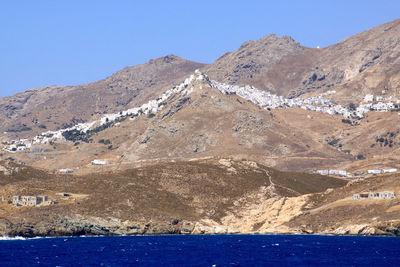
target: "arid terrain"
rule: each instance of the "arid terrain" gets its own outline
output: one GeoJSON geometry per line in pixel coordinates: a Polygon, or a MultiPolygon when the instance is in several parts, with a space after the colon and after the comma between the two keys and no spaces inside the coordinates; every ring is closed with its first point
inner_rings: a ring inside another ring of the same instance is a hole
{"type": "Polygon", "coordinates": [[[44,235],[192,233],[309,233],[332,234],[399,234],[400,216],[400,155],[400,18],[345,39],[334,45],[323,48],[304,47],[289,36],[279,37],[273,34],[243,44],[235,51],[226,53],[211,64],[195,63],[171,54],[144,64],[125,68],[103,80],[78,86],[45,86],[0,99],[0,161],[0,235],[44,235]],[[32,206],[17,205],[12,196],[48,196],[49,202],[32,206]],[[394,193],[393,197],[354,199],[355,194],[394,193]]]}
{"type": "Polygon", "coordinates": [[[105,172],[101,174],[74,175],[66,174],[51,174],[28,167],[2,161],[2,165],[9,171],[8,175],[0,175],[2,185],[0,193],[5,199],[0,205],[0,234],[26,236],[113,234],[161,234],[268,233],[311,233],[334,234],[398,234],[400,205],[398,199],[370,200],[353,200],[352,195],[366,190],[383,191],[400,189],[399,179],[394,175],[353,180],[350,182],[343,179],[326,176],[288,172],[281,172],[247,160],[236,160],[222,158],[159,164],[117,172],[105,172]],[[16,207],[6,202],[14,195],[46,195],[55,203],[36,207],[16,207]],[[59,197],[60,193],[68,194],[68,197],[59,197]]]}

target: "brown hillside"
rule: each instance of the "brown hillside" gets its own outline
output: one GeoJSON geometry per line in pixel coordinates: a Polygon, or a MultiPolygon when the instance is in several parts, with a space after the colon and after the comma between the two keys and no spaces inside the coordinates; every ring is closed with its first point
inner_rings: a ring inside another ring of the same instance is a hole
{"type": "Polygon", "coordinates": [[[0,99],[0,132],[7,131],[9,136],[29,136],[49,130],[59,129],[97,118],[100,114],[117,112],[140,105],[157,96],[162,92],[183,79],[197,69],[203,66],[203,64],[188,61],[173,55],[169,55],[164,57],[152,60],[147,63],[122,69],[106,79],[91,83],[75,86],[50,86],[33,89],[11,96],[0,99]]]}

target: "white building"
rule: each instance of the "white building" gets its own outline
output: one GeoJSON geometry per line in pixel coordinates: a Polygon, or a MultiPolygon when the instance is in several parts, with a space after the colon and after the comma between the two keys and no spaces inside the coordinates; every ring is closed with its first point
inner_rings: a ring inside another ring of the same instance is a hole
{"type": "Polygon", "coordinates": [[[364,98],[364,102],[372,102],[374,97],[372,94],[367,94],[364,98]]]}
{"type": "Polygon", "coordinates": [[[49,196],[13,196],[12,203],[16,206],[38,206],[42,205],[49,204],[48,197],[49,196]]]}
{"type": "Polygon", "coordinates": [[[94,165],[106,165],[109,163],[107,161],[103,161],[96,159],[91,162],[93,166],[94,165]]]}
{"type": "Polygon", "coordinates": [[[370,174],[381,174],[382,172],[382,170],[376,169],[370,169],[372,170],[367,170],[367,173],[370,174]]]}
{"type": "Polygon", "coordinates": [[[71,173],[75,171],[72,169],[60,169],[59,172],[62,173],[71,173]]]}
{"type": "Polygon", "coordinates": [[[315,173],[322,175],[329,175],[329,170],[319,170],[315,171],[315,173]]]}
{"type": "Polygon", "coordinates": [[[393,169],[383,169],[383,171],[382,169],[383,173],[394,173],[398,171],[396,168],[391,168],[393,169]]]}
{"type": "Polygon", "coordinates": [[[329,170],[329,175],[333,175],[342,176],[344,177],[349,175],[348,174],[347,171],[343,170],[329,170]]]}

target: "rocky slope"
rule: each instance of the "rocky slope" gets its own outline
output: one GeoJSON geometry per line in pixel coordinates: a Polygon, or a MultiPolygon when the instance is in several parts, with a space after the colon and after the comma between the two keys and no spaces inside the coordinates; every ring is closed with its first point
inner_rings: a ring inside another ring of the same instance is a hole
{"type": "Polygon", "coordinates": [[[329,90],[333,89],[341,92],[343,98],[337,99],[348,101],[355,98],[360,101],[360,96],[370,92],[379,93],[384,89],[393,91],[397,89],[399,79],[398,75],[400,46],[400,20],[396,20],[342,40],[337,44],[324,48],[311,48],[303,47],[298,43],[288,36],[278,37],[272,34],[261,38],[255,41],[249,41],[245,43],[236,51],[224,54],[211,65],[204,67],[205,71],[211,78],[221,82],[243,85],[250,84],[267,91],[289,97],[295,97],[309,92],[329,90]]]}
{"type": "Polygon", "coordinates": [[[139,108],[113,115],[107,115],[103,125],[88,131],[72,129],[62,133],[54,133],[52,138],[46,138],[39,143],[35,143],[28,152],[8,153],[30,165],[53,170],[68,168],[79,168],[79,172],[94,171],[89,163],[97,158],[107,161],[108,167],[116,170],[147,162],[158,162],[196,158],[223,156],[241,157],[256,160],[260,163],[288,170],[304,170],[308,168],[316,168],[325,164],[338,164],[352,161],[352,157],[325,144],[317,142],[310,133],[300,128],[292,127],[288,121],[283,120],[283,115],[258,106],[237,95],[227,94],[226,87],[218,85],[200,72],[196,72],[178,86],[172,88],[158,98],[139,108]],[[116,116],[120,116],[114,122],[110,119],[116,116]],[[104,145],[106,139],[108,146],[104,145]]]}
{"type": "Polygon", "coordinates": [[[164,57],[152,60],[145,64],[127,67],[100,81],[76,86],[49,86],[28,90],[22,93],[0,99],[0,132],[8,132],[9,136],[30,136],[48,130],[54,130],[69,127],[79,123],[94,119],[105,113],[118,112],[144,103],[158,95],[163,90],[184,78],[197,69],[203,66],[203,64],[188,61],[173,55],[169,55],[164,57]]]}
{"type": "Polygon", "coordinates": [[[158,95],[200,67],[211,79],[224,83],[242,85],[250,84],[262,90],[288,97],[293,97],[317,91],[335,90],[339,93],[334,98],[337,102],[349,104],[352,100],[360,102],[367,93],[380,94],[384,89],[386,94],[396,94],[399,86],[400,20],[395,20],[343,40],[337,44],[326,48],[306,48],[288,36],[279,37],[273,34],[261,38],[255,41],[247,41],[238,50],[224,54],[212,64],[206,65],[188,61],[173,55],[149,61],[148,63],[126,68],[101,81],[77,86],[51,86],[34,89],[12,96],[0,99],[0,132],[8,131],[10,136],[22,136],[43,131],[44,127],[52,130],[96,118],[99,114],[115,112],[139,105],[158,95]]]}
{"type": "MultiPolygon", "coordinates": [[[[14,172],[7,175],[0,171],[0,178],[3,182],[0,193],[5,199],[0,205],[0,235],[21,235],[25,236],[48,235],[114,234],[157,233],[174,233],[195,231],[196,222],[200,228],[203,220],[219,224],[232,211],[247,205],[252,199],[253,194],[262,194],[263,199],[280,199],[324,191],[328,188],[342,186],[347,183],[340,179],[300,173],[283,173],[246,160],[216,159],[160,164],[118,172],[79,176],[71,175],[53,175],[45,173],[38,177],[39,171],[25,166],[24,174],[27,179],[19,179],[21,173],[14,172]],[[56,200],[58,204],[36,207],[14,207],[6,202],[14,195],[48,195],[51,200],[56,200]],[[57,196],[61,192],[67,192],[70,196],[64,199],[57,196]]],[[[15,164],[2,162],[8,169],[23,168],[15,164]]],[[[231,231],[239,231],[238,227],[231,231]]]]}
{"type": "Polygon", "coordinates": [[[54,175],[12,163],[0,163],[8,169],[24,168],[23,173],[33,178],[19,179],[21,171],[6,175],[0,172],[0,180],[9,180],[3,183],[0,193],[6,200],[0,203],[0,235],[33,237],[38,236],[148,234],[169,234],[282,233],[346,234],[363,235],[399,235],[399,222],[400,208],[399,199],[373,200],[353,200],[352,194],[368,191],[400,190],[398,175],[391,175],[355,180],[349,182],[342,179],[310,174],[280,172],[248,160],[235,160],[227,158],[220,158],[164,164],[159,164],[112,173],[108,172],[95,175],[54,175]],[[6,202],[14,195],[48,195],[56,204],[35,207],[16,207],[6,202]],[[68,198],[58,197],[60,192],[68,193],[68,198]]]}

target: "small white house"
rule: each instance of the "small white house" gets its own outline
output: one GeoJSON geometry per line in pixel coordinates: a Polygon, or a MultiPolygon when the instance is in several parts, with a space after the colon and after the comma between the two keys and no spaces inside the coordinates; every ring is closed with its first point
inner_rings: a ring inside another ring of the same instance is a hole
{"type": "Polygon", "coordinates": [[[62,173],[71,173],[75,171],[72,169],[60,169],[59,172],[62,173]]]}
{"type": "Polygon", "coordinates": [[[109,163],[107,161],[103,161],[95,159],[94,161],[93,159],[92,163],[91,161],[92,165],[106,165],[109,163]]]}
{"type": "Polygon", "coordinates": [[[345,176],[349,175],[348,174],[347,171],[343,170],[329,170],[329,175],[345,176]]]}
{"type": "Polygon", "coordinates": [[[329,175],[329,170],[319,170],[315,171],[315,173],[322,175],[329,175]]]}
{"type": "Polygon", "coordinates": [[[374,97],[372,94],[367,94],[364,98],[364,102],[372,102],[374,97]]]}
{"type": "Polygon", "coordinates": [[[382,172],[382,170],[376,169],[370,169],[372,170],[367,170],[367,173],[370,174],[381,174],[382,172]]]}
{"type": "Polygon", "coordinates": [[[381,192],[365,192],[361,193],[353,194],[353,199],[357,200],[368,199],[392,199],[397,198],[397,193],[392,191],[383,191],[381,192]]]}
{"type": "Polygon", "coordinates": [[[393,169],[383,169],[383,171],[382,169],[383,173],[394,173],[398,171],[396,168],[391,168],[393,169]]]}
{"type": "Polygon", "coordinates": [[[17,151],[25,151],[27,149],[26,146],[22,145],[18,145],[20,146],[17,146],[17,151]]]}

